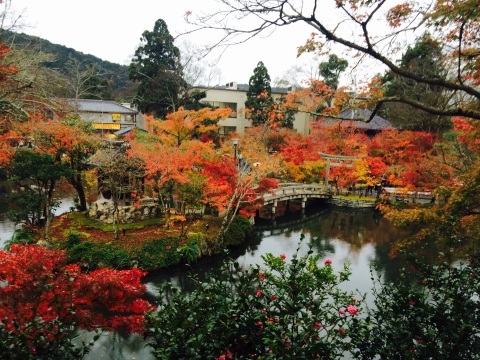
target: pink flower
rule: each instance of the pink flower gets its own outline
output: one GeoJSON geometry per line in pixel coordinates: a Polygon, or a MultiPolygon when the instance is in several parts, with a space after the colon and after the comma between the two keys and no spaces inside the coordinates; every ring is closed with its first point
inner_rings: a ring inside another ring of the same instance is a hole
{"type": "Polygon", "coordinates": [[[324,263],[325,266],[330,266],[332,264],[332,260],[329,258],[327,258],[324,263]]]}
{"type": "Polygon", "coordinates": [[[345,315],[346,313],[344,309],[339,309],[339,313],[342,315],[345,315]]]}
{"type": "Polygon", "coordinates": [[[262,281],[266,279],[266,276],[263,271],[260,270],[259,273],[259,279],[262,281]]]}
{"type": "Polygon", "coordinates": [[[358,315],[358,308],[357,310],[356,306],[352,305],[348,305],[347,307],[347,311],[352,315],[355,316],[353,315],[358,315]]]}
{"type": "Polygon", "coordinates": [[[286,255],[285,254],[281,254],[280,257],[282,260],[283,261],[287,260],[286,259],[286,255]]]}
{"type": "Polygon", "coordinates": [[[260,288],[258,291],[257,289],[256,295],[257,297],[261,297],[262,295],[262,291],[260,288]]]}
{"type": "Polygon", "coordinates": [[[320,329],[322,327],[321,323],[315,322],[314,326],[316,327],[314,328],[320,329]]]}

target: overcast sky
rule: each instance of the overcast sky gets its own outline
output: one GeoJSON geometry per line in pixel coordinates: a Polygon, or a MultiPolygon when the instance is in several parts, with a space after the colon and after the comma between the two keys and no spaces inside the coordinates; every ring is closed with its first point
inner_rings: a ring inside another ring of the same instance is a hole
{"type": "MultiPolygon", "coordinates": [[[[197,12],[214,10],[216,5],[213,0],[139,0],[135,1],[117,0],[86,0],[80,1],[58,0],[11,0],[10,12],[14,12],[17,16],[23,13],[21,32],[40,37],[56,44],[60,44],[111,62],[128,65],[135,51],[139,47],[141,34],[146,30],[151,31],[156,20],[160,18],[166,22],[172,36],[176,36],[187,28],[183,15],[188,11],[192,11],[194,16],[197,12]]],[[[312,30],[305,26],[301,29],[290,28],[280,29],[268,38],[260,38],[254,39],[245,44],[228,48],[217,65],[221,72],[220,84],[232,81],[247,83],[259,61],[263,61],[273,82],[277,78],[281,78],[293,65],[312,64],[311,58],[303,57],[296,59],[297,46],[303,45],[312,30]]],[[[181,36],[175,44],[179,47],[181,41],[187,41],[191,43],[202,43],[209,39],[207,34],[181,36]]]]}

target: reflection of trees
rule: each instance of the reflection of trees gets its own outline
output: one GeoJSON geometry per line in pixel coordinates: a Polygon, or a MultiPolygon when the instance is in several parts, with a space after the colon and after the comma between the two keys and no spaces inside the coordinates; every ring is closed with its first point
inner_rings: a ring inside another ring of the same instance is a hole
{"type": "Polygon", "coordinates": [[[315,249],[321,254],[328,252],[333,252],[333,246],[329,244],[329,240],[334,239],[345,242],[350,246],[349,251],[352,258],[359,255],[360,251],[365,244],[371,244],[375,245],[375,257],[374,261],[377,270],[382,276],[385,281],[395,281],[398,277],[398,269],[405,264],[400,258],[394,258],[389,255],[393,243],[405,235],[393,226],[389,221],[372,211],[357,211],[338,209],[334,209],[327,214],[319,221],[318,225],[310,228],[310,233],[312,237],[318,237],[319,240],[315,243],[315,249]]]}
{"type": "MultiPolygon", "coordinates": [[[[348,244],[350,260],[360,256],[360,252],[363,246],[371,243],[375,248],[374,262],[383,281],[395,281],[398,277],[398,269],[405,266],[402,258],[393,258],[389,256],[392,244],[404,235],[388,221],[373,211],[350,211],[336,208],[326,212],[324,207],[318,209],[320,215],[307,214],[308,221],[288,228],[293,233],[298,230],[309,234],[312,239],[312,249],[322,257],[335,253],[335,242],[339,241],[348,244]]],[[[184,291],[191,291],[196,284],[190,277],[193,272],[200,280],[208,278],[210,270],[221,265],[222,255],[214,258],[206,258],[197,263],[192,264],[190,268],[180,267],[170,270],[166,270],[154,276],[150,276],[146,281],[151,283],[158,284],[173,280],[174,284],[184,291]]],[[[248,253],[252,255],[257,252],[262,241],[262,234],[254,234],[245,244],[231,249],[229,257],[233,259],[239,259],[248,253]]],[[[289,218],[294,220],[301,215],[292,213],[289,218]]],[[[296,238],[292,238],[291,242],[298,242],[296,238]]],[[[284,217],[283,221],[288,222],[288,218],[284,217]]],[[[288,237],[285,233],[281,236],[288,237]]]]}

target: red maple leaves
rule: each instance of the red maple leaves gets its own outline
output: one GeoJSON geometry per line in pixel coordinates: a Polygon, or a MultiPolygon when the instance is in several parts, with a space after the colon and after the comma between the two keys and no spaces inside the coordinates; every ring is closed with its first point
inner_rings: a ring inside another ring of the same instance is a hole
{"type": "MultiPolygon", "coordinates": [[[[49,250],[36,246],[12,245],[11,252],[0,250],[0,318],[7,330],[20,333],[27,333],[33,330],[28,326],[33,320],[39,318],[48,323],[58,319],[64,324],[72,324],[88,330],[94,330],[102,327],[111,330],[123,329],[132,332],[142,332],[144,313],[152,309],[152,305],[142,298],[146,288],[140,281],[145,273],[138,269],[120,271],[109,269],[102,269],[87,273],[81,270],[79,264],[67,264],[65,252],[60,250],[49,250]]],[[[44,334],[30,334],[35,335],[51,336],[51,329],[44,334]]]]}

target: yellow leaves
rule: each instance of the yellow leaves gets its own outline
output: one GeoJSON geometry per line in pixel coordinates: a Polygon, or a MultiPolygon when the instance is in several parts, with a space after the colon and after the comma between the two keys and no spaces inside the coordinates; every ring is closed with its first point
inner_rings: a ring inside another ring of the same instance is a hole
{"type": "Polygon", "coordinates": [[[229,108],[221,108],[213,110],[209,108],[204,108],[197,111],[193,110],[186,110],[181,107],[178,111],[168,114],[165,121],[161,121],[149,119],[149,122],[153,128],[153,132],[162,135],[162,140],[169,144],[178,146],[186,139],[190,139],[194,136],[219,129],[218,120],[227,118],[232,114],[232,110],[229,108]]]}
{"type": "Polygon", "coordinates": [[[393,210],[386,213],[385,217],[389,220],[396,226],[405,228],[409,228],[415,226],[422,226],[426,223],[432,222],[438,218],[436,214],[430,209],[426,209],[414,208],[415,209],[393,210]]]}

